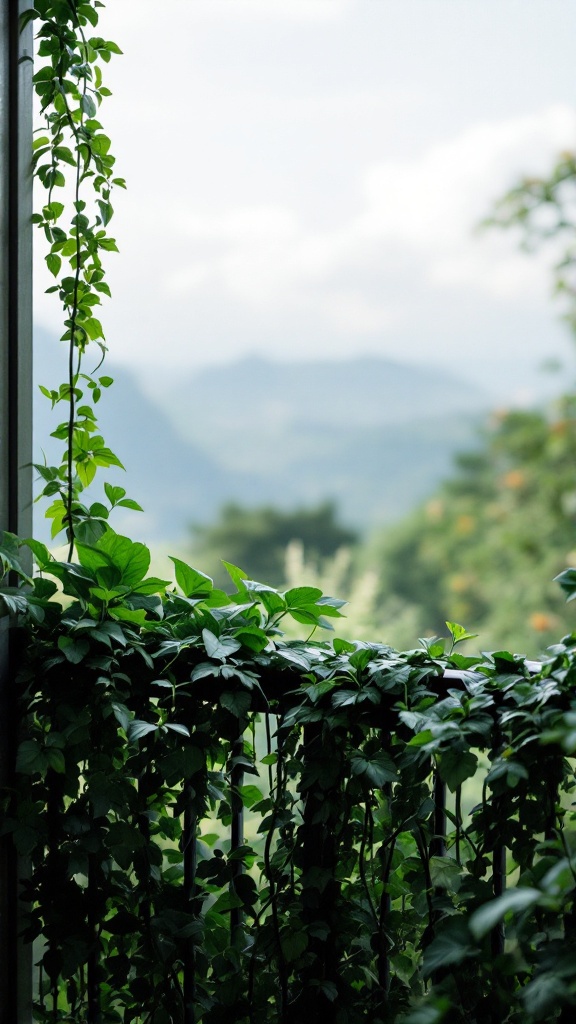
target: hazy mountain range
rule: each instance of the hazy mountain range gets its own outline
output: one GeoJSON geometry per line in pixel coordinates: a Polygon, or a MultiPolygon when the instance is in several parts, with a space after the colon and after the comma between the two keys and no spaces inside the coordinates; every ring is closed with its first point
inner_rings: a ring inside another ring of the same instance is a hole
{"type": "MultiPolygon", "coordinates": [[[[142,385],[132,372],[107,360],[105,372],[116,380],[98,405],[102,434],[128,470],[108,470],[105,478],[121,484],[145,509],[145,516],[134,513],[115,517],[115,527],[152,542],[182,539],[190,523],[208,523],[226,500],[249,506],[266,503],[290,509],[333,498],[345,523],[362,528],[396,520],[427,495],[450,470],[454,453],[471,445],[490,402],[483,393],[430,367],[421,369],[369,357],[340,362],[279,364],[253,358],[220,368],[181,374],[167,386],[142,385]]],[[[39,331],[36,338],[35,380],[52,388],[59,384],[64,361],[58,343],[39,331]]],[[[35,411],[35,439],[45,439],[60,419],[36,388],[35,411]]],[[[52,460],[60,450],[56,441],[45,453],[52,460]]],[[[36,441],[36,458],[40,458],[40,441],[36,441]]],[[[44,532],[39,520],[37,534],[44,532]]]]}

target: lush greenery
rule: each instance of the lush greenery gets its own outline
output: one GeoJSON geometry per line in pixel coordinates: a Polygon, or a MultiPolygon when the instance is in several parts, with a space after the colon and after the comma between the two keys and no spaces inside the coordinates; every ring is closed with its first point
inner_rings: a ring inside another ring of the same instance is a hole
{"type": "Polygon", "coordinates": [[[326,502],[318,506],[285,511],[266,506],[249,509],[230,503],[221,509],[219,520],[209,526],[194,528],[193,548],[205,567],[219,584],[225,584],[226,578],[221,567],[221,559],[243,566],[252,578],[261,579],[274,586],[281,586],[286,580],[286,548],[295,540],[303,544],[308,558],[319,562],[333,555],[342,547],[348,547],[357,541],[356,533],[337,522],[334,504],[326,502]]]}
{"type": "MultiPolygon", "coordinates": [[[[19,679],[25,737],[19,746],[16,789],[8,800],[3,826],[34,868],[24,894],[31,904],[26,939],[42,938],[37,1020],[135,1021],[168,1024],[179,1021],[306,1022],[326,1017],[338,1022],[531,1021],[568,1020],[576,1002],[574,906],[576,855],[571,804],[576,784],[573,765],[564,758],[576,745],[575,656],[573,639],[557,646],[536,676],[522,659],[503,653],[484,659],[459,656],[453,649],[467,632],[451,623],[451,645],[429,640],[423,649],[401,654],[379,644],[284,642],[277,626],[287,616],[313,625],[339,615],[338,603],[305,586],[280,594],[228,567],[235,590],[229,599],[196,570],[176,561],[177,589],[146,575],[150,557],[144,547],[108,530],[94,546],[78,545],[79,564],[56,563],[42,546],[31,542],[43,574],[18,601],[30,607],[27,648],[19,679]],[[250,809],[250,836],[228,839],[240,807],[250,809]],[[480,797],[472,811],[466,809],[466,784],[473,779],[480,797]],[[517,884],[504,893],[505,849],[517,884]],[[266,720],[265,748],[257,751],[259,719],[266,720]],[[58,579],[71,603],[53,600],[58,579]],[[442,784],[452,793],[443,822],[442,784]],[[509,921],[506,947],[500,929],[505,916],[509,921]]],[[[575,593],[574,573],[567,573],[563,585],[575,593]]],[[[5,555],[18,571],[18,550],[5,555]]]]}
{"type": "MultiPolygon", "coordinates": [[[[379,583],[372,608],[379,627],[383,629],[385,616],[396,611],[401,631],[403,619],[417,633],[438,632],[448,617],[469,623],[481,636],[485,646],[508,646],[535,655],[543,651],[560,633],[573,629],[573,608],[565,606],[553,579],[567,563],[575,560],[576,492],[574,481],[574,459],[576,452],[575,398],[566,395],[549,413],[533,411],[508,411],[493,417],[481,448],[459,458],[454,475],[418,511],[371,543],[359,560],[378,567],[379,583]]],[[[393,642],[405,643],[407,638],[397,631],[393,642]]]]}
{"type": "Polygon", "coordinates": [[[106,352],[103,327],[96,315],[103,296],[111,295],[102,264],[102,253],[117,251],[116,241],[106,231],[114,212],[110,198],[113,187],[125,187],[124,179],[114,176],[115,159],[97,114],[103,99],[111,93],[102,82],[102,65],[121,52],[117,44],[86,32],[98,25],[98,8],[103,4],[68,0],[39,0],[22,17],[23,25],[38,19],[38,57],[45,60],[33,78],[45,124],[35,133],[33,162],[34,174],[46,191],[46,203],[32,219],[48,240],[47,267],[57,282],[48,290],[57,293],[63,308],[64,332],[61,339],[68,347],[68,379],[55,389],[41,388],[53,407],[64,406],[64,418],[52,434],[65,443],[60,465],[36,465],[45,486],[39,496],[53,499],[45,513],[52,522],[52,537],[65,530],[71,559],[76,538],[93,541],[104,531],[110,508],[118,505],[140,508],[121,487],[104,485],[109,507],[100,501],[87,506],[79,498],[95,477],[98,467],[123,466],[99,432],[95,408],[103,391],[113,383],[111,377],[85,371],[82,360],[91,342],[101,350],[100,364],[106,352]],[[71,218],[67,227],[61,226],[69,210],[57,197],[66,185],[66,172],[71,168],[72,186],[71,218]]]}
{"type": "MultiPolygon", "coordinates": [[[[313,1024],[368,1024],[515,1024],[572,1020],[576,1003],[576,855],[573,801],[576,740],[576,635],[568,635],[537,668],[506,652],[471,658],[457,652],[470,633],[449,621],[447,643],[434,637],[402,655],[383,644],[314,639],[314,633],[340,619],[342,603],[314,587],[296,585],[281,593],[227,564],[231,595],[186,563],[174,558],[175,584],[149,575],[149,550],[109,528],[107,506],[79,501],[98,466],[118,463],[96,430],[94,406],[110,379],[82,375],[79,362],[88,343],[102,344],[102,328],[92,314],[106,288],[99,252],[114,247],[107,235],[112,167],[109,143],[94,115],[105,91],[99,68],[119,47],[84,31],[98,25],[99,0],[36,0],[42,66],[35,76],[49,130],[38,146],[37,174],[49,192],[39,221],[49,241],[49,267],[59,276],[64,258],[71,263],[56,287],[65,310],[70,377],[49,399],[67,406],[67,419],[56,431],[66,446],[61,466],[41,468],[56,534],[63,528],[69,543],[68,561],[57,561],[41,543],[3,534],[0,545],[1,568],[15,585],[0,590],[0,602],[23,641],[15,687],[21,729],[13,777],[2,795],[1,833],[31,865],[22,893],[28,912],[24,941],[36,943],[36,1021],[135,1024],[313,1024]],[[56,223],[65,215],[51,193],[62,184],[61,162],[74,168],[73,216],[64,239],[56,223]],[[309,631],[308,639],[287,641],[281,631],[289,619],[309,631]],[[96,191],[97,220],[89,221],[83,196],[87,184],[96,191]],[[39,573],[31,579],[25,569],[28,552],[35,557],[39,573]]],[[[576,596],[576,569],[559,576],[568,597],[576,596]]],[[[108,504],[132,504],[123,490],[106,486],[108,504]]],[[[472,475],[479,485],[492,486],[480,464],[472,475]]],[[[545,438],[541,464],[549,465],[545,438]]]]}
{"type": "MultiPolygon", "coordinates": [[[[271,534],[272,512],[266,509],[238,510],[231,506],[218,524],[201,535],[211,540],[217,537],[220,553],[243,566],[253,575],[271,583],[295,586],[301,578],[351,599],[349,634],[366,639],[382,635],[397,648],[412,644],[415,636],[441,632],[447,618],[465,622],[479,634],[485,648],[511,648],[536,657],[563,632],[570,632],[574,625],[574,607],[565,605],[554,578],[566,564],[576,561],[576,492],[574,476],[576,449],[575,397],[566,395],[547,411],[509,410],[494,414],[477,449],[458,457],[454,472],[428,501],[394,528],[388,528],[365,541],[321,558],[307,527],[314,511],[289,516],[291,532],[271,534]],[[300,559],[294,544],[287,546],[289,540],[298,540],[304,552],[300,559]]],[[[193,551],[200,564],[215,568],[217,544],[210,543],[206,562],[200,546],[193,551]]],[[[287,519],[276,511],[276,523],[287,519]]],[[[325,534],[336,542],[338,534],[325,534]]]]}

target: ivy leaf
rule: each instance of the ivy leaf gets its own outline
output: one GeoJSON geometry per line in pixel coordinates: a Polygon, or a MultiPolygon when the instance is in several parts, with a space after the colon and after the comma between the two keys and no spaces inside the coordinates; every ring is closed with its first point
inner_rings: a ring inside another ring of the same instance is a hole
{"type": "Polygon", "coordinates": [[[16,763],[16,771],[28,775],[38,772],[43,773],[47,766],[47,759],[44,751],[38,742],[33,739],[22,741],[18,748],[16,763]]]}
{"type": "Polygon", "coordinates": [[[286,591],[283,595],[286,605],[289,609],[300,608],[315,604],[322,595],[322,590],[312,587],[297,587],[286,591]]]}
{"type": "Polygon", "coordinates": [[[567,596],[565,601],[573,601],[576,597],[576,568],[567,568],[555,577],[553,581],[558,583],[567,596]]]}
{"type": "Polygon", "coordinates": [[[158,728],[157,724],[152,723],[136,719],[133,719],[128,725],[127,733],[129,741],[134,742],[153,732],[156,732],[158,728]]]}
{"type": "Polygon", "coordinates": [[[478,764],[478,756],[471,751],[467,750],[458,750],[451,747],[437,755],[439,775],[448,786],[452,794],[468,778],[472,777],[476,772],[478,764]]]}
{"type": "Polygon", "coordinates": [[[217,913],[223,913],[243,906],[243,900],[232,891],[228,891],[221,894],[211,908],[211,911],[217,913]]]}
{"type": "Polygon", "coordinates": [[[170,556],[171,561],[175,564],[175,570],[176,582],[186,597],[198,596],[208,596],[213,589],[213,582],[209,577],[197,570],[191,567],[176,557],[170,556]]]}
{"type": "Polygon", "coordinates": [[[453,639],[453,643],[456,644],[465,640],[476,638],[478,634],[474,634],[469,632],[461,625],[457,623],[446,621],[447,626],[453,639]]]}
{"type": "Polygon", "coordinates": [[[454,892],[459,890],[461,883],[461,870],[457,862],[453,859],[449,857],[432,856],[429,861],[429,865],[432,882],[435,887],[441,888],[454,892]]]}
{"type": "Polygon", "coordinates": [[[58,638],[58,647],[62,652],[67,661],[73,664],[79,664],[90,650],[90,643],[85,639],[74,640],[69,636],[63,635],[58,638]]]}
{"type": "Polygon", "coordinates": [[[190,738],[190,732],[188,728],[184,725],[177,723],[165,723],[164,728],[172,731],[180,735],[190,738]]]}
{"type": "Polygon", "coordinates": [[[236,652],[240,649],[241,645],[238,641],[230,637],[220,639],[205,627],[202,631],[202,635],[206,651],[209,657],[224,661],[227,657],[236,652]]]}
{"type": "Polygon", "coordinates": [[[128,538],[117,534],[111,530],[107,530],[98,541],[97,549],[107,555],[111,564],[120,571],[122,584],[126,586],[133,586],[141,582],[145,577],[150,565],[150,552],[144,544],[132,541],[128,538]]]}
{"type": "Polygon", "coordinates": [[[234,715],[240,718],[245,717],[251,706],[252,699],[249,693],[243,692],[234,693],[232,692],[225,692],[220,697],[220,704],[234,715]]]}
{"type": "Polygon", "coordinates": [[[93,98],[86,92],[81,98],[81,108],[83,112],[86,116],[90,118],[95,117],[97,111],[97,107],[95,102],[93,98]]]}
{"type": "Polygon", "coordinates": [[[429,977],[434,971],[458,964],[472,956],[477,952],[470,942],[470,937],[466,923],[462,918],[450,918],[439,933],[425,949],[423,959],[423,977],[429,977]]]}
{"type": "Polygon", "coordinates": [[[65,759],[62,750],[54,748],[50,748],[46,750],[45,754],[49,767],[56,772],[63,775],[65,771],[65,759]]]}
{"type": "Polygon", "coordinates": [[[60,256],[55,253],[49,253],[45,258],[46,263],[49,270],[54,277],[57,277],[59,273],[61,268],[62,260],[60,256]]]}
{"type": "Polygon", "coordinates": [[[246,784],[239,787],[239,791],[242,798],[243,805],[249,809],[262,800],[263,795],[260,789],[255,784],[246,784]]]}
{"type": "Polygon", "coordinates": [[[222,560],[223,565],[231,579],[238,593],[242,593],[246,589],[244,586],[243,581],[248,578],[246,573],[238,567],[233,564],[226,561],[222,560]]]}
{"type": "Polygon", "coordinates": [[[127,733],[132,719],[132,714],[125,705],[114,701],[111,706],[113,710],[114,716],[123,730],[127,733]]]}
{"type": "Polygon", "coordinates": [[[397,772],[393,762],[389,755],[380,750],[377,754],[370,758],[365,757],[362,753],[351,758],[351,769],[353,775],[364,776],[376,787],[380,788],[389,782],[393,782],[397,781],[397,772]]]}
{"type": "Polygon", "coordinates": [[[528,887],[511,889],[478,909],[471,916],[469,922],[470,930],[473,936],[479,940],[501,921],[508,912],[520,912],[527,909],[537,903],[542,894],[539,890],[528,887]]]}
{"type": "Polygon", "coordinates": [[[298,959],[304,953],[308,946],[308,938],[305,931],[292,930],[290,931],[284,931],[281,935],[281,946],[283,955],[287,962],[292,962],[298,959]]]}

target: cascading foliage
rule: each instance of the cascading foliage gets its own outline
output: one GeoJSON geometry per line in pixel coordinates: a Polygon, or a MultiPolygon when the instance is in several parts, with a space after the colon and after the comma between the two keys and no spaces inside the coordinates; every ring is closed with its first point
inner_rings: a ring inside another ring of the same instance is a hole
{"type": "Polygon", "coordinates": [[[574,818],[576,719],[574,637],[557,646],[536,675],[523,658],[503,652],[475,659],[454,649],[466,631],[452,623],[450,651],[438,640],[405,654],[377,644],[284,640],[279,625],[287,615],[310,624],[339,616],[339,603],[306,586],[278,594],[229,567],[234,593],[228,597],[197,571],[175,559],[176,587],[147,576],[149,556],[144,546],[107,531],[94,546],[78,545],[78,564],[56,563],[42,546],[30,541],[43,573],[18,605],[26,622],[26,649],[18,682],[23,724],[13,791],[5,796],[3,829],[33,866],[23,892],[29,912],[24,938],[36,944],[35,1020],[171,1024],[359,1022],[570,1022],[576,1003],[576,840],[574,818]],[[68,603],[54,600],[57,579],[68,603]]]}
{"type": "MultiPolygon", "coordinates": [[[[449,641],[427,639],[418,650],[399,653],[382,644],[312,640],[313,632],[341,617],[341,602],[305,585],[280,593],[228,565],[232,594],[216,589],[205,575],[175,558],[175,583],[150,576],[148,548],[111,530],[108,505],[83,501],[98,467],[120,464],[98,431],[95,407],[110,378],[85,371],[85,354],[91,343],[105,353],[103,329],[94,312],[108,291],[101,256],[116,247],[108,235],[115,164],[97,114],[106,93],[101,68],[120,48],[95,34],[101,3],[39,0],[24,17],[37,20],[40,66],[34,78],[45,121],[35,145],[35,172],[48,193],[36,219],[48,242],[47,262],[63,307],[69,378],[46,397],[67,411],[55,434],[65,443],[60,466],[39,466],[55,534],[67,533],[68,561],[57,561],[43,544],[3,534],[0,546],[2,569],[15,585],[0,589],[0,607],[19,622],[22,647],[16,683],[21,729],[13,779],[1,795],[1,832],[29,866],[23,885],[26,942],[34,943],[34,1020],[96,1024],[329,1024],[502,1024],[572,1022],[576,1001],[575,666],[576,636],[564,637],[538,669],[507,651],[478,657],[461,655],[457,645],[471,636],[457,623],[448,623],[449,641]],[[313,631],[307,641],[286,641],[281,625],[288,617],[313,631]],[[39,572],[31,580],[24,569],[26,549],[32,550],[39,572]],[[73,191],[68,205],[58,199],[68,167],[73,191]]],[[[104,484],[109,506],[137,507],[123,489],[104,484]]],[[[576,595],[576,570],[559,578],[569,597],[576,595]]]]}

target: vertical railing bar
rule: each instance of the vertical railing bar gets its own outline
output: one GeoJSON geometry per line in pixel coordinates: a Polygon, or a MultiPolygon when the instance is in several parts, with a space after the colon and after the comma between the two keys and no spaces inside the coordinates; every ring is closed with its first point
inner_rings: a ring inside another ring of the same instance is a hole
{"type": "MultiPolygon", "coordinates": [[[[506,869],[506,849],[502,844],[498,844],[494,849],[492,857],[492,869],[493,891],[495,899],[505,891],[506,869]]],[[[503,920],[492,929],[491,936],[491,948],[492,956],[495,957],[504,953],[505,945],[505,928],[503,920]]]]}
{"type": "Polygon", "coordinates": [[[434,806],[433,825],[433,837],[430,843],[430,856],[446,856],[446,785],[439,775],[437,770],[434,778],[433,795],[434,806]]]}
{"type": "Polygon", "coordinates": [[[456,861],[460,867],[461,865],[461,840],[462,818],[462,788],[460,784],[456,789],[455,798],[455,812],[456,826],[455,853],[456,861]]]}
{"type": "Polygon", "coordinates": [[[98,1024],[100,1017],[100,991],[98,979],[99,942],[98,937],[97,915],[98,893],[98,884],[93,856],[90,856],[88,866],[88,926],[91,937],[91,946],[87,963],[87,1024],[98,1024]]]}
{"type": "MultiPolygon", "coordinates": [[[[231,855],[237,852],[244,844],[244,808],[240,789],[243,785],[244,775],[242,764],[236,761],[244,755],[244,738],[243,733],[232,744],[232,768],[230,776],[230,795],[231,817],[230,850],[231,855]]],[[[242,907],[232,907],[230,915],[230,929],[232,942],[243,921],[242,907]]],[[[242,859],[231,859],[231,891],[236,892],[235,880],[244,872],[244,865],[242,859]]]]}
{"type": "MultiPolygon", "coordinates": [[[[184,816],[182,842],[184,877],[183,883],[185,907],[195,913],[194,902],[196,893],[197,847],[197,817],[193,804],[194,792],[189,779],[184,785],[184,816]]],[[[193,935],[185,940],[185,948],[183,968],[184,1016],[184,1024],[194,1024],[195,1020],[196,988],[196,955],[193,935]]]]}

